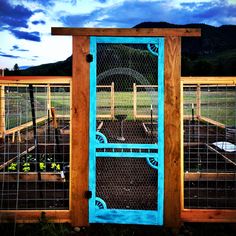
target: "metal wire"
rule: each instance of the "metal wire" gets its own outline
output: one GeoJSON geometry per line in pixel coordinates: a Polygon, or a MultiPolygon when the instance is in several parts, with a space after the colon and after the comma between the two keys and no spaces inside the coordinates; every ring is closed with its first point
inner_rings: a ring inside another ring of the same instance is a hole
{"type": "Polygon", "coordinates": [[[4,122],[0,123],[6,127],[1,127],[1,131],[5,129],[5,134],[0,145],[1,150],[0,157],[0,187],[1,189],[0,210],[56,209],[69,209],[69,144],[70,134],[69,130],[70,122],[70,89],[68,85],[36,85],[22,84],[18,84],[10,85],[6,84],[1,99],[4,103],[4,122]],[[51,114],[51,107],[54,107],[55,115],[54,120],[51,114]],[[32,93],[29,92],[32,88],[32,93]]]}
{"type": "Polygon", "coordinates": [[[236,209],[236,119],[236,86],[226,85],[216,85],[184,86],[184,173],[185,177],[184,186],[184,208],[227,209],[236,209]]]}
{"type": "MultiPolygon", "coordinates": [[[[97,123],[97,130],[105,136],[108,143],[133,144],[146,144],[157,143],[157,94],[158,86],[157,81],[158,77],[157,58],[150,53],[146,44],[143,45],[139,44],[104,44],[102,43],[97,45],[97,84],[96,97],[97,107],[96,111],[97,123]],[[105,85],[114,85],[114,94],[110,95],[111,88],[105,85]],[[112,107],[112,95],[114,98],[114,107],[112,107]],[[113,109],[114,115],[109,116],[113,109]],[[137,114],[133,110],[136,108],[137,114]],[[136,96],[134,91],[136,89],[136,96]]],[[[115,209],[157,210],[158,182],[158,170],[150,167],[144,155],[144,158],[132,158],[123,156],[122,158],[106,157],[96,157],[96,197],[103,200],[106,204],[106,208],[115,209]]],[[[123,153],[123,155],[138,151],[133,149],[117,148],[119,149],[107,148],[97,151],[102,152],[123,153]]],[[[150,152],[147,147],[146,152],[150,152]]]]}

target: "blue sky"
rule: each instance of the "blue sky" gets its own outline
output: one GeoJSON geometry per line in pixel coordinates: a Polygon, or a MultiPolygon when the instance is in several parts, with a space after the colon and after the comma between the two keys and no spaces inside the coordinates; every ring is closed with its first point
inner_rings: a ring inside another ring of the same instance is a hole
{"type": "Polygon", "coordinates": [[[228,24],[236,24],[236,0],[135,0],[0,0],[0,68],[7,68],[12,69],[15,63],[20,66],[28,66],[37,65],[64,60],[71,55],[71,38],[68,36],[51,36],[51,27],[116,27],[129,28],[139,23],[150,21],[156,22],[163,21],[179,24],[196,23],[204,23],[216,26],[228,24]]]}

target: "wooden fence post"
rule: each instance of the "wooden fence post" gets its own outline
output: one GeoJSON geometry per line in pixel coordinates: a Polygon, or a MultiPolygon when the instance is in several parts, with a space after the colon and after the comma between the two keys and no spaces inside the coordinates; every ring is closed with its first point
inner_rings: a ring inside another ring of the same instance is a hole
{"type": "Polygon", "coordinates": [[[71,222],[73,226],[88,226],[88,200],[85,196],[85,192],[88,191],[88,171],[89,149],[88,145],[89,143],[89,68],[90,68],[89,64],[86,60],[86,56],[89,52],[90,41],[88,36],[73,36],[73,51],[72,94],[72,118],[71,122],[72,126],[71,141],[70,184],[70,202],[71,222]]]}
{"type": "Polygon", "coordinates": [[[0,138],[4,139],[5,133],[5,128],[6,130],[5,123],[5,86],[0,86],[0,138]]]}
{"type": "Polygon", "coordinates": [[[48,111],[51,111],[51,89],[50,84],[47,84],[47,107],[48,111]]]}
{"type": "Polygon", "coordinates": [[[111,117],[113,121],[115,117],[115,96],[114,91],[115,93],[114,88],[114,82],[112,82],[111,87],[111,117]]]}
{"type": "Polygon", "coordinates": [[[137,90],[136,83],[133,83],[133,114],[134,120],[136,120],[137,112],[137,90]]]}
{"type": "Polygon", "coordinates": [[[201,116],[201,89],[200,84],[197,84],[196,97],[197,95],[196,102],[196,115],[199,120],[201,116]]]}
{"type": "Polygon", "coordinates": [[[181,125],[180,114],[180,91],[181,61],[181,38],[174,36],[169,36],[165,38],[165,73],[164,71],[165,79],[165,178],[164,185],[165,183],[164,200],[164,223],[166,227],[179,228],[181,222],[180,219],[180,208],[181,168],[180,149],[181,151],[180,129],[181,125]]]}

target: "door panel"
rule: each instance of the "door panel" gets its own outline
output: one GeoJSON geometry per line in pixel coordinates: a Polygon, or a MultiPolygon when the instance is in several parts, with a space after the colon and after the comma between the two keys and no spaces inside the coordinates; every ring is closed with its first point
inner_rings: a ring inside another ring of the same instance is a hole
{"type": "Polygon", "coordinates": [[[91,37],[90,42],[93,59],[90,68],[90,145],[89,180],[89,188],[92,193],[92,197],[89,201],[89,223],[115,223],[163,225],[164,161],[164,79],[163,75],[164,69],[164,40],[160,38],[106,37],[91,37]]]}

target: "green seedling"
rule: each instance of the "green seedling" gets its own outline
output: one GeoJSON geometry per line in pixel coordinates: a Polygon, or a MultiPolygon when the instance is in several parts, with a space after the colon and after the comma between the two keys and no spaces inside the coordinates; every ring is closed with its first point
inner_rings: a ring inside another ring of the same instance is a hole
{"type": "Polygon", "coordinates": [[[55,162],[51,164],[51,169],[58,171],[62,170],[61,169],[60,166],[60,164],[56,164],[55,162]]]}
{"type": "Polygon", "coordinates": [[[39,164],[40,170],[45,171],[46,167],[45,163],[41,162],[39,164]]]}
{"type": "Polygon", "coordinates": [[[27,162],[23,164],[23,171],[25,172],[29,172],[30,170],[30,163],[27,163],[27,162]]]}
{"type": "Polygon", "coordinates": [[[12,171],[16,171],[17,167],[17,163],[11,163],[11,164],[8,168],[8,170],[12,171]]]}

